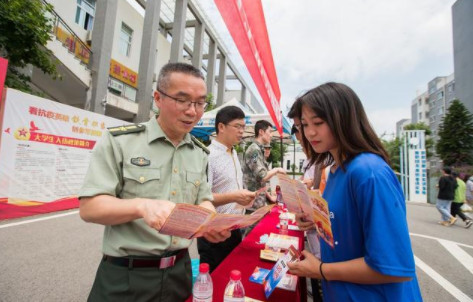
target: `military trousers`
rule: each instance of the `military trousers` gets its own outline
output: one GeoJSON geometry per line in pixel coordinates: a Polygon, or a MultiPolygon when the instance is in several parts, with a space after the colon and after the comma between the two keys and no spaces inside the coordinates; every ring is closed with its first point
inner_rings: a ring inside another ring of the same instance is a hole
{"type": "Polygon", "coordinates": [[[184,301],[192,294],[192,278],[191,263],[188,251],[185,254],[181,259],[177,260],[173,266],[163,269],[156,267],[131,267],[122,266],[102,260],[99,266],[93,286],[87,301],[93,302],[116,301],[128,301],[132,302],[151,301],[169,302],[184,301]]]}

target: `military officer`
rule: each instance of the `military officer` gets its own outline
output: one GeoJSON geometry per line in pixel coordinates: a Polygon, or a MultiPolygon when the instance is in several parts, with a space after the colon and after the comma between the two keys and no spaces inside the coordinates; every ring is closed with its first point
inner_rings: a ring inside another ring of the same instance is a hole
{"type": "MultiPolygon", "coordinates": [[[[202,73],[191,65],[180,63],[171,63],[163,66],[158,79],[157,90],[154,95],[154,101],[160,114],[146,123],[114,128],[105,133],[93,153],[85,180],[79,194],[81,218],[86,221],[105,225],[103,244],[103,255],[88,301],[183,301],[191,294],[192,280],[190,259],[187,249],[191,242],[182,238],[160,234],[159,230],[177,203],[197,204],[215,211],[211,202],[212,198],[206,175],[208,150],[192,137],[189,133],[202,116],[206,105],[206,85],[202,73]]],[[[206,233],[204,237],[211,242],[220,242],[231,236],[229,231],[206,233]]]]}
{"type": "MultiPolygon", "coordinates": [[[[265,120],[258,120],[255,125],[255,140],[247,149],[244,154],[243,175],[244,182],[248,190],[255,191],[265,186],[267,181],[272,177],[278,173],[286,173],[283,168],[274,168],[269,171],[265,163],[264,150],[264,145],[270,144],[272,127],[271,123],[265,120]]],[[[247,209],[247,213],[250,213],[263,206],[266,204],[266,192],[261,192],[256,198],[251,208],[247,209]]]]}

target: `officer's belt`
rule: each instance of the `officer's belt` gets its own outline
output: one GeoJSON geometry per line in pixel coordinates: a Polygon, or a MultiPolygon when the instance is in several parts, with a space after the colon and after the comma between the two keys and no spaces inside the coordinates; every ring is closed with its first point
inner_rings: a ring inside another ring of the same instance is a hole
{"type": "Polygon", "coordinates": [[[119,266],[131,268],[146,268],[153,267],[163,269],[174,266],[174,264],[186,255],[188,251],[187,249],[183,249],[175,251],[164,254],[162,257],[142,258],[130,256],[126,257],[117,257],[106,255],[103,256],[103,261],[119,266]]]}

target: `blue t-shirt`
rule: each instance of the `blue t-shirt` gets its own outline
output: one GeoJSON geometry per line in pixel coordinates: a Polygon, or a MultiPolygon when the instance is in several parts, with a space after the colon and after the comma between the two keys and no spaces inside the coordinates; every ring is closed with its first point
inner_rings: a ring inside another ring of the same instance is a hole
{"type": "Polygon", "coordinates": [[[322,260],[327,263],[345,261],[363,257],[368,265],[374,270],[382,274],[400,277],[413,277],[410,282],[367,285],[336,281],[323,282],[324,301],[368,301],[372,302],[379,301],[414,302],[423,301],[415,274],[415,264],[411,247],[406,217],[405,202],[400,184],[392,170],[382,158],[374,154],[368,153],[363,153],[358,155],[345,166],[346,170],[339,168],[334,172],[330,174],[323,196],[328,202],[334,241],[334,249],[321,240],[321,248],[322,260]]]}

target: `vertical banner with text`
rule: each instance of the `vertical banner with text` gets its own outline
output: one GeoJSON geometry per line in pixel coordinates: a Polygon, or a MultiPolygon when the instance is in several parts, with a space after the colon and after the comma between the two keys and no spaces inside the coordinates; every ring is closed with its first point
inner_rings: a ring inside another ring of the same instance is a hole
{"type": "Polygon", "coordinates": [[[280,135],[282,135],[282,116],[280,108],[280,92],[268,35],[261,0],[215,0],[216,5],[239,51],[242,58],[245,63],[252,78],[280,135]]]}

